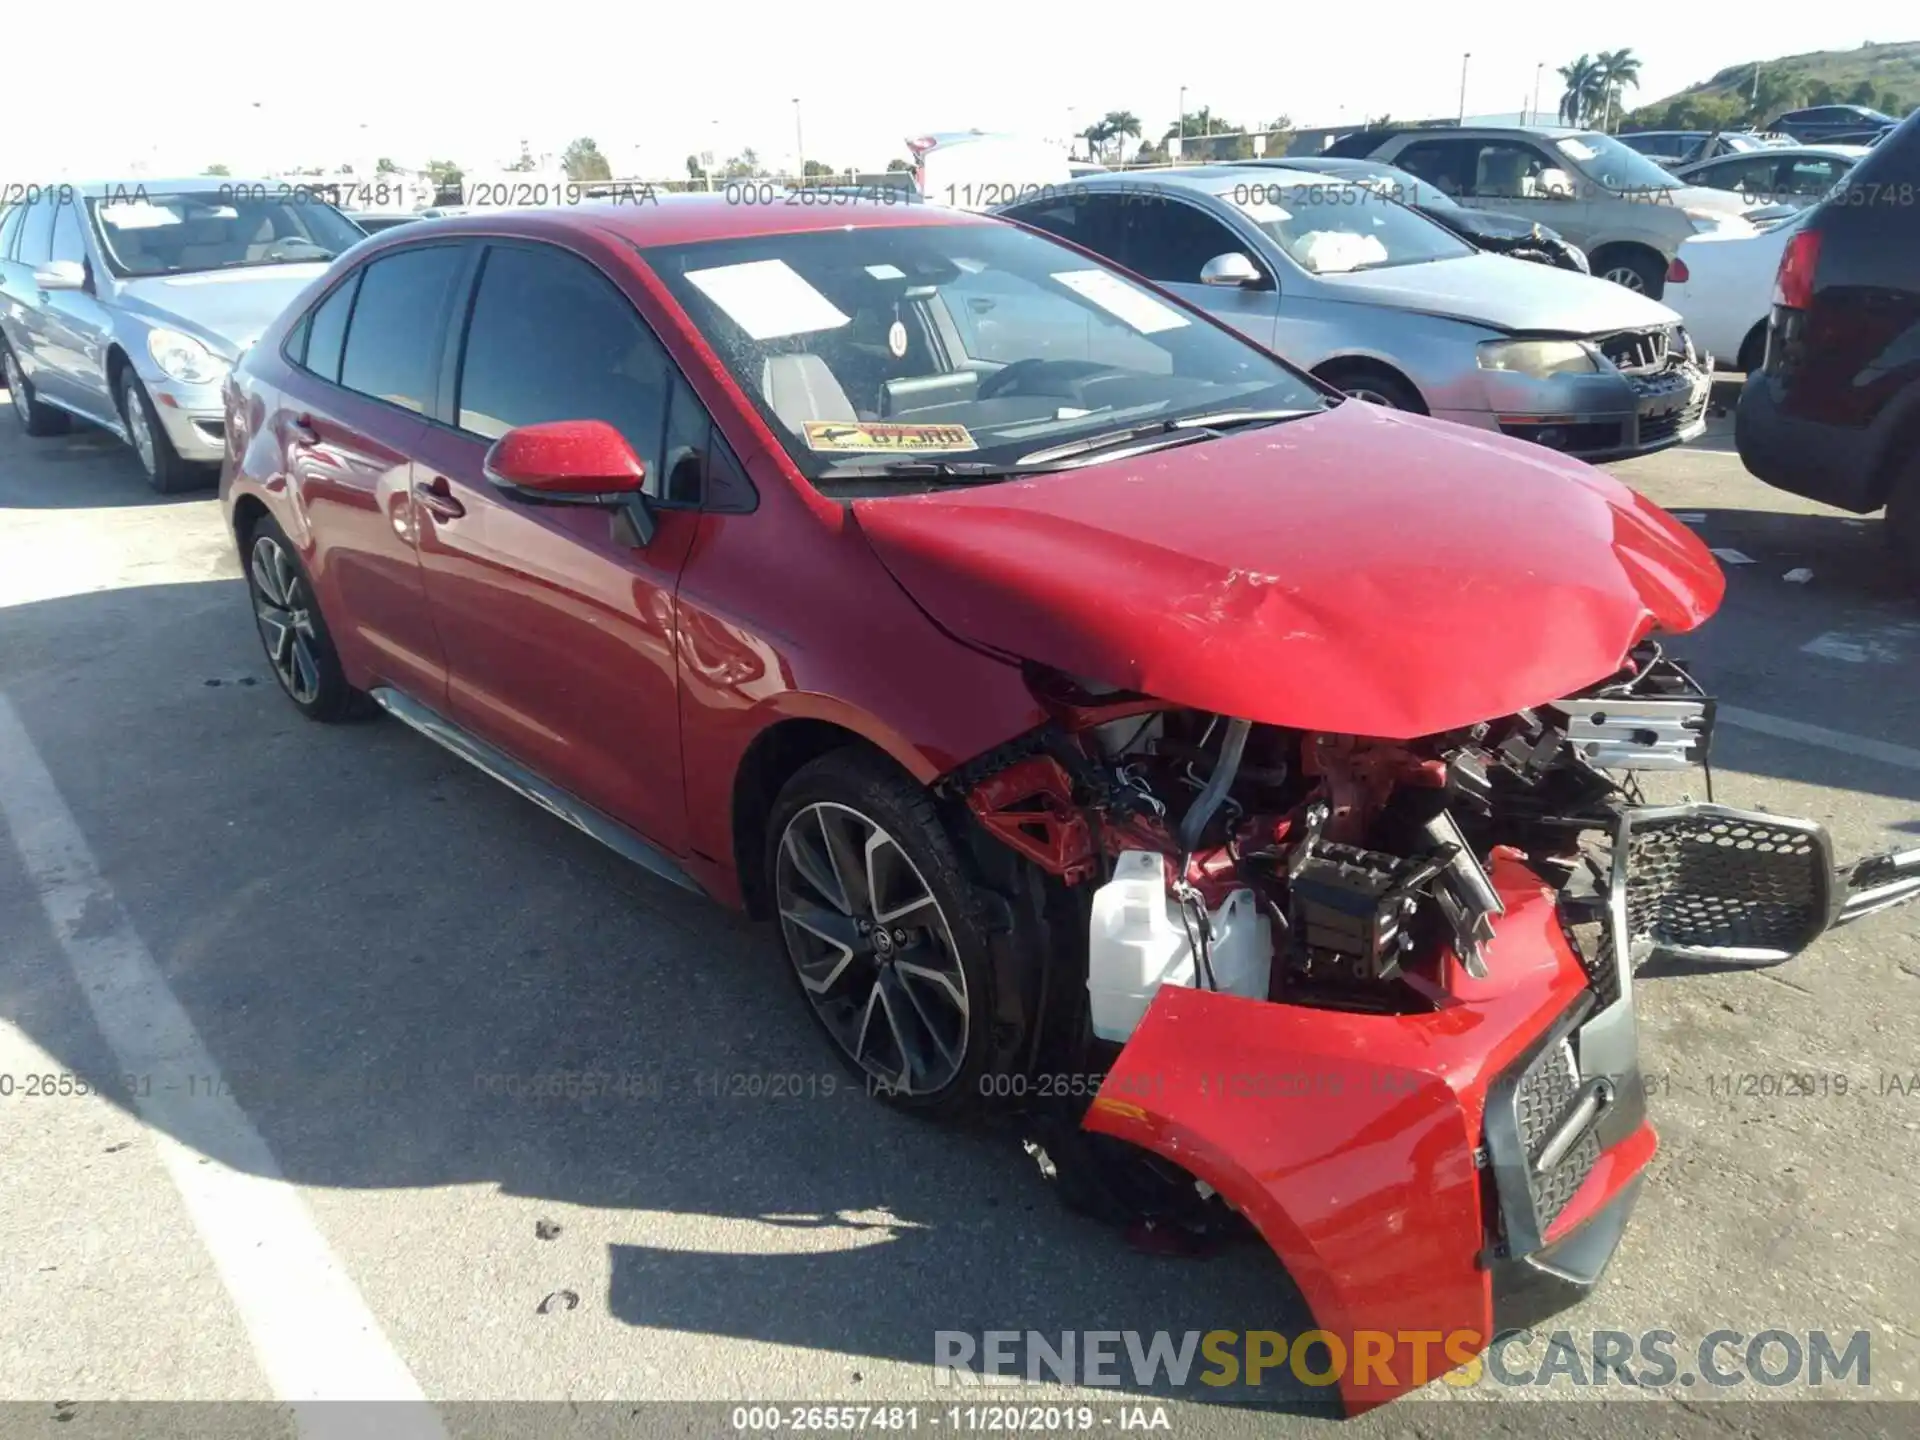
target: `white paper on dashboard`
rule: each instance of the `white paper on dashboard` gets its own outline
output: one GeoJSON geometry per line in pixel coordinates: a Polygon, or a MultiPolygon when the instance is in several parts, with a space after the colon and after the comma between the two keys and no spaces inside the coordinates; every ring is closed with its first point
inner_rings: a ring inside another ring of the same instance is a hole
{"type": "Polygon", "coordinates": [[[851,320],[783,260],[772,259],[687,272],[686,277],[756,341],[838,328],[851,320]]]}
{"type": "Polygon", "coordinates": [[[1189,320],[1151,296],[1135,289],[1108,272],[1097,269],[1054,273],[1051,277],[1105,310],[1141,333],[1149,334],[1189,325],[1189,320]]]}

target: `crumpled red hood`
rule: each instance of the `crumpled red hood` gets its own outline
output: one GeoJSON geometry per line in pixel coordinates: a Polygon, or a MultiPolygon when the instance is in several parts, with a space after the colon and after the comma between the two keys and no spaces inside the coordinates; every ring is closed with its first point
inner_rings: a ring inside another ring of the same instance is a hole
{"type": "Polygon", "coordinates": [[[893,575],[943,629],[1001,652],[1203,710],[1296,728],[1398,739],[1434,734],[1556,699],[1611,674],[1646,633],[1690,631],[1719,606],[1725,577],[1698,538],[1649,501],[1592,467],[1501,436],[1352,402],[1321,415],[1141,457],[972,489],[854,501],[858,522],[893,575]]]}

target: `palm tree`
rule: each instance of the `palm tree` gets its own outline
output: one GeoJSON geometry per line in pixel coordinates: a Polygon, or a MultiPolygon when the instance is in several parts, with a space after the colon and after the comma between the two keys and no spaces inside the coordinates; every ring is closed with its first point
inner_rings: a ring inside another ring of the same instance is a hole
{"type": "Polygon", "coordinates": [[[1597,61],[1598,76],[1604,104],[1603,129],[1610,129],[1615,105],[1621,101],[1624,87],[1638,88],[1638,78],[1642,62],[1634,55],[1629,47],[1600,54],[1597,61]]]}
{"type": "Polygon", "coordinates": [[[1600,66],[1584,52],[1575,62],[1557,69],[1565,86],[1559,107],[1559,115],[1563,123],[1575,126],[1586,126],[1600,99],[1602,86],[1600,66]]]}
{"type": "Polygon", "coordinates": [[[1117,154],[1124,155],[1125,141],[1130,138],[1139,139],[1142,134],[1142,123],[1130,110],[1108,111],[1099,125],[1105,130],[1107,138],[1113,142],[1117,154]]]}

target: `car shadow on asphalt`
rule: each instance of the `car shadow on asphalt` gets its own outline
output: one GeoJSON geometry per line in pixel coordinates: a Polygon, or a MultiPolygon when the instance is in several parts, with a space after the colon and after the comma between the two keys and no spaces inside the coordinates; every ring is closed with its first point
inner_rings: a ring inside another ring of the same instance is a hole
{"type": "MultiPolygon", "coordinates": [[[[1087,1331],[1304,1331],[1312,1321],[1277,1259],[1255,1241],[1197,1259],[1142,1254],[1120,1232],[1065,1209],[1008,1124],[935,1125],[875,1101],[834,1061],[764,927],[642,872],[390,719],[327,727],[303,721],[284,700],[259,654],[240,581],[127,589],[9,608],[6,625],[29,642],[0,680],[135,927],[288,1181],[322,1189],[432,1188],[480,1183],[506,1194],[636,1217],[618,1222],[604,1306],[624,1324],[836,1352],[848,1377],[873,1360],[932,1368],[937,1330],[1087,1331]]],[[[131,1106],[72,975],[0,843],[0,912],[21,918],[21,963],[0,968],[0,1008],[60,1064],[131,1106]]],[[[1324,1415],[1330,1393],[1271,1371],[1257,1388],[1135,1383],[1122,1347],[1116,1396],[1155,1395],[1324,1415]]],[[[231,1165],[214,1127],[173,1137],[231,1165]]],[[[498,1302],[530,1321],[548,1285],[498,1302]]],[[[551,1263],[528,1224],[526,1265],[551,1263]]]]}
{"type": "MultiPolygon", "coordinates": [[[[34,482],[10,484],[0,500],[0,510],[98,509],[161,506],[207,500],[217,492],[218,468],[205,467],[202,486],[171,495],[158,494],[146,482],[135,453],[114,435],[76,419],[66,436],[38,438],[23,435],[12,415],[0,416],[0,466],[17,474],[29,454],[36,471],[34,482]],[[58,474],[44,479],[37,473],[40,466],[57,467],[58,474]]],[[[11,408],[5,389],[0,386],[0,411],[11,408]]]]}

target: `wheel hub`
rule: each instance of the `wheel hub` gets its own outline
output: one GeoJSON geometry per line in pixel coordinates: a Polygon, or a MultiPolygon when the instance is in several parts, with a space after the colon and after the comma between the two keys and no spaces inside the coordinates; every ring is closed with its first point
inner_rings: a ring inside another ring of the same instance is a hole
{"type": "Polygon", "coordinates": [[[967,1055],[971,1000],[948,923],[924,877],[896,840],[877,822],[848,806],[822,801],[798,811],[783,832],[777,855],[775,889],[785,946],[811,1006],[836,1043],[860,1068],[898,1094],[934,1094],[954,1082],[967,1055]]]}
{"type": "Polygon", "coordinates": [[[249,581],[253,596],[257,623],[270,663],[285,691],[299,704],[310,704],[319,696],[318,635],[304,592],[303,582],[289,555],[269,536],[261,535],[253,544],[249,566],[249,581]]]}

